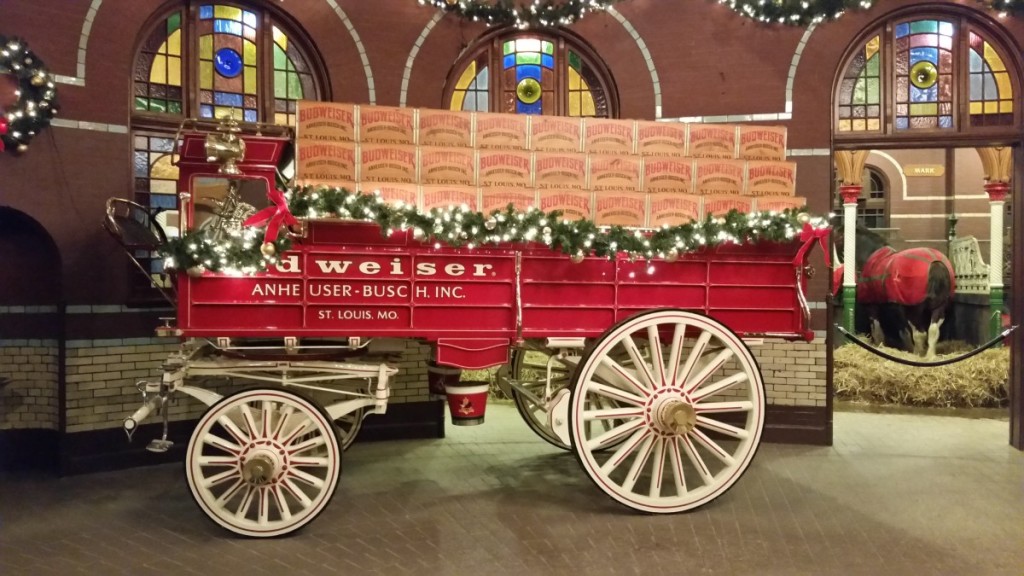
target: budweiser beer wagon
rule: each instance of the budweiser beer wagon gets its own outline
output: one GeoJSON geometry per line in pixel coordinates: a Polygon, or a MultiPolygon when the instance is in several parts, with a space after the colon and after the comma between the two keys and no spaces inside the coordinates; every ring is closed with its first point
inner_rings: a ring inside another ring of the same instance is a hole
{"type": "MultiPolygon", "coordinates": [[[[229,531],[252,537],[282,536],[308,524],[327,506],[338,484],[343,450],[354,440],[364,416],[386,412],[396,339],[415,339],[431,345],[437,365],[471,370],[502,366],[499,379],[531,429],[550,443],[573,452],[599,490],[632,510],[669,514],[699,507],[727,491],[748,468],[761,440],[766,403],[762,374],[747,344],[760,338],[811,339],[805,294],[807,252],[825,230],[808,225],[787,230],[787,241],[725,242],[653,256],[563,254],[551,249],[546,226],[533,242],[443,243],[443,231],[385,224],[369,210],[383,201],[340,192],[339,206],[360,206],[364,214],[294,217],[287,206],[296,194],[327,194],[329,190],[282,193],[273,188],[273,168],[286,138],[184,135],[180,162],[180,228],[200,260],[187,265],[175,261],[177,319],[160,330],[181,337],[181,348],[166,361],[160,382],[143,382],[144,404],[123,423],[129,435],[174,395],[189,395],[207,406],[187,444],[187,483],[202,512],[229,531]],[[237,260],[223,239],[262,247],[262,262],[234,267],[216,265],[237,260]],[[224,390],[224,378],[246,382],[242,390],[224,390]]],[[[106,226],[134,252],[152,225],[147,211],[126,201],[111,200],[106,226]]],[[[448,390],[456,424],[482,420],[480,390],[461,390],[453,384],[448,390]]],[[[474,211],[463,206],[431,212],[438,220],[471,218],[474,211]]],[[[499,213],[481,223],[487,229],[497,217],[496,234],[513,226],[499,213]]],[[[652,238],[655,231],[637,231],[636,238],[652,238]]],[[[151,446],[167,448],[165,411],[165,437],[151,446]]],[[[414,214],[408,205],[390,214],[414,214]]]]}

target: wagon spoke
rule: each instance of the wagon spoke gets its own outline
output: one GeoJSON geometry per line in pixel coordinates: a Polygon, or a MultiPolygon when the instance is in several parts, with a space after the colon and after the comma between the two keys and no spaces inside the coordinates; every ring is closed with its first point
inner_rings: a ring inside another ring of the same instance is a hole
{"type": "Polygon", "coordinates": [[[269,489],[266,487],[261,487],[258,491],[259,497],[259,501],[258,524],[261,526],[265,526],[269,523],[270,509],[270,498],[269,489]]]}
{"type": "Polygon", "coordinates": [[[269,400],[265,400],[262,402],[261,415],[261,428],[260,437],[265,438],[270,436],[272,414],[274,410],[273,405],[269,400]]]}
{"type": "Polygon", "coordinates": [[[306,431],[313,423],[307,418],[297,424],[294,429],[291,430],[287,439],[283,440],[284,445],[290,444],[303,435],[306,431]]]}
{"type": "Polygon", "coordinates": [[[325,445],[326,441],[325,437],[321,435],[317,435],[302,442],[296,445],[289,447],[288,452],[293,456],[301,453],[316,447],[325,445]]]}
{"type": "Polygon", "coordinates": [[[292,458],[290,463],[294,466],[301,467],[312,467],[327,466],[330,460],[326,457],[305,457],[303,458],[292,458]]]}
{"type": "Polygon", "coordinates": [[[278,505],[278,509],[282,519],[286,521],[291,519],[292,515],[289,504],[280,484],[275,484],[272,488],[274,492],[275,499],[278,505]]]}
{"type": "Polygon", "coordinates": [[[665,439],[656,437],[654,446],[653,467],[648,495],[653,498],[660,496],[662,489],[665,467],[665,439]]]}
{"type": "Polygon", "coordinates": [[[243,416],[243,420],[249,432],[248,437],[252,439],[258,437],[257,427],[255,421],[251,408],[248,404],[241,404],[239,408],[243,416]]]}
{"type": "Polygon", "coordinates": [[[638,449],[631,466],[622,484],[622,488],[627,491],[632,492],[650,456],[654,439],[652,435],[647,435],[644,440],[642,445],[638,449]]]}
{"type": "Polygon", "coordinates": [[[289,469],[289,474],[315,488],[322,488],[324,485],[324,480],[313,475],[293,467],[289,469]]]}
{"type": "Polygon", "coordinates": [[[286,428],[294,412],[294,408],[290,406],[286,406],[281,410],[276,428],[273,434],[273,438],[280,439],[286,428]]]}
{"type": "Polygon", "coordinates": [[[237,468],[232,468],[204,479],[204,487],[210,487],[215,486],[233,478],[240,478],[239,472],[237,468]]]}
{"type": "Polygon", "coordinates": [[[650,326],[647,331],[648,339],[648,345],[651,357],[650,361],[653,371],[652,377],[653,383],[653,388],[658,388],[666,385],[666,368],[664,362],[660,333],[657,326],[650,326]]]}
{"type": "Polygon", "coordinates": [[[609,408],[604,407],[594,410],[585,410],[583,413],[583,418],[588,421],[593,420],[619,419],[629,417],[639,417],[643,415],[643,410],[637,407],[609,408]]]}
{"type": "Polygon", "coordinates": [[[712,484],[713,480],[713,476],[708,467],[688,436],[682,436],[679,440],[682,444],[683,449],[701,477],[705,486],[712,484]]]}
{"type": "Polygon", "coordinates": [[[691,433],[691,435],[697,443],[701,445],[709,451],[727,466],[731,466],[734,462],[734,458],[723,448],[698,429],[694,429],[691,433]]]}
{"type": "Polygon", "coordinates": [[[746,382],[748,378],[746,373],[742,372],[738,372],[730,376],[707,386],[699,387],[691,392],[690,396],[693,401],[698,402],[703,399],[712,396],[730,388],[742,382],[746,382]]]}
{"type": "Polygon", "coordinates": [[[688,380],[693,369],[697,361],[702,357],[711,337],[710,332],[703,332],[698,338],[687,359],[685,364],[678,374],[674,381],[674,386],[682,386],[688,380]]]}
{"type": "Polygon", "coordinates": [[[591,450],[600,450],[614,443],[623,436],[642,427],[644,422],[640,419],[636,419],[631,421],[624,423],[588,441],[588,448],[591,450]]]}
{"type": "MultiPolygon", "coordinates": [[[[218,423],[233,437],[238,444],[246,444],[250,441],[251,437],[243,432],[227,415],[223,415],[218,419],[218,423]]],[[[242,446],[236,446],[235,449],[227,449],[231,451],[240,451],[242,446]]]]}
{"type": "Polygon", "coordinates": [[[235,513],[235,517],[238,519],[245,519],[247,515],[248,511],[251,506],[256,489],[250,485],[246,485],[244,494],[240,501],[235,513]]]}
{"type": "Polygon", "coordinates": [[[635,378],[626,374],[625,368],[615,362],[614,366],[609,358],[609,367],[616,371],[620,371],[623,376],[629,380],[632,385],[641,387],[646,391],[651,391],[655,388],[654,378],[647,364],[641,355],[640,351],[631,337],[623,338],[621,343],[626,352],[633,363],[635,378]]]}
{"type": "Polygon", "coordinates": [[[284,484],[292,495],[300,502],[303,508],[307,508],[312,505],[312,501],[305,492],[293,482],[291,478],[286,477],[284,480],[284,484]]]}
{"type": "Polygon", "coordinates": [[[602,357],[602,365],[597,368],[597,375],[608,383],[621,389],[632,392],[639,396],[645,397],[648,395],[648,391],[644,389],[641,383],[623,366],[608,356],[602,357]]]}
{"type": "Polygon", "coordinates": [[[685,391],[690,394],[696,389],[729,360],[733,357],[733,351],[727,348],[718,353],[710,362],[703,367],[697,375],[693,376],[687,384],[685,391]]]}
{"type": "Polygon", "coordinates": [[[694,408],[697,413],[716,413],[739,412],[751,412],[754,408],[754,404],[749,401],[726,401],[724,402],[704,402],[695,404],[694,408]]]}
{"type": "Polygon", "coordinates": [[[231,456],[223,455],[216,456],[212,455],[206,455],[197,459],[198,464],[201,466],[234,466],[237,464],[237,460],[231,456]]]}
{"type": "Polygon", "coordinates": [[[682,456],[679,448],[679,444],[674,438],[668,442],[668,454],[673,474],[676,491],[676,496],[682,496],[687,493],[687,489],[682,456]]]}
{"type": "Polygon", "coordinates": [[[222,507],[242,488],[246,485],[241,476],[238,476],[236,482],[227,490],[222,493],[217,499],[215,503],[222,507]]]}
{"type": "Polygon", "coordinates": [[[685,334],[688,326],[685,322],[675,323],[668,362],[668,366],[670,373],[670,378],[664,379],[664,385],[674,385],[678,380],[681,358],[684,351],[685,334]]]}
{"type": "Polygon", "coordinates": [[[645,428],[641,428],[634,431],[632,435],[626,441],[621,443],[602,465],[601,469],[604,473],[609,475],[628,459],[629,455],[633,453],[637,446],[650,436],[650,432],[645,428]]]}
{"type": "Polygon", "coordinates": [[[707,417],[698,415],[696,418],[697,425],[706,429],[738,439],[745,439],[749,437],[749,432],[745,429],[736,427],[707,417]]]}
{"type": "Polygon", "coordinates": [[[590,381],[590,392],[599,396],[607,398],[615,401],[622,402],[636,406],[644,406],[644,399],[631,394],[619,388],[596,382],[590,381]]]}

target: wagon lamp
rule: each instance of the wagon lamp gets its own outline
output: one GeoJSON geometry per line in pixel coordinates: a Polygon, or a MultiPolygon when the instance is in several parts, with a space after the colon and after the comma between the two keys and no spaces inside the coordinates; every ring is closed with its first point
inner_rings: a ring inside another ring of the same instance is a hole
{"type": "Polygon", "coordinates": [[[226,116],[222,119],[217,132],[213,132],[207,135],[205,141],[205,149],[208,162],[215,162],[220,164],[219,173],[231,175],[241,175],[241,170],[237,167],[237,162],[243,160],[245,155],[245,142],[237,136],[241,130],[236,119],[230,116],[226,116]]]}

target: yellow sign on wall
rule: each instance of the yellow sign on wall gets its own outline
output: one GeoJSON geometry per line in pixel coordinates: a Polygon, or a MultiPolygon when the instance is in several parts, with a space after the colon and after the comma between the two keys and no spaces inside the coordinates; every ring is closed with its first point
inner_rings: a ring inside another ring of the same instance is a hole
{"type": "Polygon", "coordinates": [[[919,165],[908,165],[904,166],[904,172],[907,177],[940,177],[945,175],[945,166],[936,164],[921,164],[919,165]]]}

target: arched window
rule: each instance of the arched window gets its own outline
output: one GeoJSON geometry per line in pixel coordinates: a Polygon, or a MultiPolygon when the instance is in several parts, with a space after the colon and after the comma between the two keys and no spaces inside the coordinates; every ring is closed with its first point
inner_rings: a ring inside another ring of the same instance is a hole
{"type": "Polygon", "coordinates": [[[598,57],[580,41],[563,32],[499,32],[483,37],[465,53],[453,70],[446,89],[446,101],[450,109],[454,110],[573,116],[578,117],[614,117],[618,115],[617,97],[612,79],[598,57]]]}
{"type": "MultiPolygon", "coordinates": [[[[889,206],[890,188],[887,178],[882,171],[874,166],[866,165],[862,177],[863,188],[857,202],[857,225],[872,229],[884,229],[889,227],[889,206]]],[[[842,198],[837,193],[834,197],[833,211],[840,215],[843,210],[842,198]]]]}
{"type": "MultiPolygon", "coordinates": [[[[177,207],[176,186],[179,171],[171,163],[175,132],[184,118],[218,119],[229,115],[244,123],[258,122],[291,125],[296,121],[296,101],[325,99],[326,78],[322,65],[310,56],[316,54],[300,31],[283,15],[257,5],[223,1],[182,0],[180,4],[158,15],[140,38],[132,72],[133,187],[135,200],[143,206],[173,210],[177,207]]],[[[172,213],[165,221],[172,233],[176,227],[176,219],[172,213]]],[[[150,264],[154,272],[159,272],[161,263],[154,259],[150,264]]],[[[146,293],[143,286],[135,293],[146,293]]]]}
{"type": "Polygon", "coordinates": [[[835,97],[835,128],[837,136],[885,135],[908,136],[924,133],[962,133],[985,128],[1014,126],[1019,116],[1019,106],[1014,105],[1018,79],[1008,68],[1007,50],[980,24],[968,15],[952,14],[922,15],[918,13],[891,19],[867,34],[845,63],[835,97]]]}

